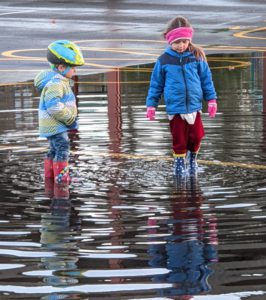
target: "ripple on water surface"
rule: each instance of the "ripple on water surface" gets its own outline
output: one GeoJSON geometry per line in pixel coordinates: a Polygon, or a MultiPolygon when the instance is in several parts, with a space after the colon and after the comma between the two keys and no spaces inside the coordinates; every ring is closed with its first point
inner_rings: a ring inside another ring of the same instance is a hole
{"type": "MultiPolygon", "coordinates": [[[[177,179],[173,175],[171,155],[171,142],[167,120],[163,106],[158,109],[156,121],[148,122],[145,118],[145,98],[148,85],[133,82],[148,81],[150,73],[141,72],[142,67],[147,69],[151,66],[139,66],[139,73],[119,70],[122,81],[132,82],[119,86],[116,96],[108,94],[108,85],[102,75],[93,75],[100,84],[92,86],[84,79],[79,87],[79,131],[71,134],[71,161],[72,183],[68,186],[59,186],[43,178],[43,158],[47,145],[47,141],[38,138],[37,123],[38,98],[31,83],[15,88],[21,89],[21,93],[12,93],[12,89],[1,87],[2,101],[0,105],[1,140],[0,155],[1,178],[0,253],[1,299],[42,299],[138,299],[263,299],[265,295],[265,218],[266,179],[265,174],[266,122],[262,112],[262,69],[260,56],[239,55],[238,59],[250,61],[254,67],[236,68],[230,71],[217,68],[212,71],[219,98],[219,109],[216,119],[210,119],[203,113],[206,135],[201,147],[198,174],[177,179]]],[[[211,68],[215,67],[214,62],[210,61],[211,68]]]]}

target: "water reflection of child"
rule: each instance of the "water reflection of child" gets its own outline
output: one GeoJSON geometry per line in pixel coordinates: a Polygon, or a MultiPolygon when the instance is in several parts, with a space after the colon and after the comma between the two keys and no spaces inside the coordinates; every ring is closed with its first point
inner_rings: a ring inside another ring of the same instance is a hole
{"type": "Polygon", "coordinates": [[[205,99],[208,103],[208,111],[210,117],[214,117],[217,111],[216,94],[212,79],[212,76],[203,50],[192,43],[193,30],[187,19],[179,16],[171,20],[163,34],[169,45],[165,51],[157,60],[152,73],[150,85],[146,101],[147,109],[146,117],[152,121],[155,117],[155,112],[162,94],[164,93],[164,98],[167,112],[170,123],[170,129],[172,136],[172,147],[174,159],[174,171],[176,175],[184,175],[186,166],[185,163],[185,157],[189,150],[189,167],[194,172],[197,166],[196,162],[197,154],[199,150],[201,141],[204,135],[204,130],[201,118],[202,100],[205,99]]]}
{"type": "Polygon", "coordinates": [[[70,130],[77,129],[77,124],[76,120],[77,114],[77,110],[75,97],[70,85],[70,80],[76,73],[75,67],[80,66],[84,64],[84,60],[81,52],[77,45],[67,40],[61,40],[51,43],[48,47],[47,54],[47,58],[51,66],[51,70],[41,72],[35,77],[34,84],[41,93],[39,108],[39,126],[40,136],[49,139],[50,148],[44,163],[45,175],[46,178],[53,177],[56,182],[60,182],[69,183],[69,170],[68,166],[69,152],[69,138],[67,132],[70,130]]]}
{"type": "MultiPolygon", "coordinates": [[[[192,295],[197,295],[210,290],[208,282],[208,277],[212,272],[208,265],[217,261],[217,244],[216,221],[214,216],[204,216],[201,206],[203,200],[201,192],[195,181],[195,177],[190,177],[190,186],[180,194],[180,192],[174,197],[171,203],[173,212],[172,219],[167,222],[171,229],[171,235],[166,240],[166,244],[157,243],[157,241],[149,247],[149,251],[150,259],[149,264],[155,268],[167,268],[170,273],[154,276],[153,280],[157,282],[166,282],[174,284],[171,288],[160,290],[160,296],[169,297],[172,299],[191,299],[192,295]]],[[[153,224],[157,220],[151,218],[148,222],[153,224]]]]}
{"type": "MultiPolygon", "coordinates": [[[[42,248],[56,253],[56,256],[51,256],[43,257],[41,261],[44,268],[51,271],[51,274],[42,280],[53,287],[57,287],[72,286],[77,284],[78,280],[75,275],[76,273],[78,260],[77,255],[74,254],[77,250],[76,242],[73,238],[72,233],[78,229],[79,225],[79,221],[76,217],[69,198],[69,185],[59,185],[55,183],[54,194],[51,199],[50,211],[42,215],[41,224],[42,225],[40,241],[42,248]]],[[[62,299],[63,295],[59,292],[54,292],[42,298],[43,299],[54,299],[52,300],[62,299]]],[[[72,294],[68,296],[73,298],[76,295],[72,294]]]]}

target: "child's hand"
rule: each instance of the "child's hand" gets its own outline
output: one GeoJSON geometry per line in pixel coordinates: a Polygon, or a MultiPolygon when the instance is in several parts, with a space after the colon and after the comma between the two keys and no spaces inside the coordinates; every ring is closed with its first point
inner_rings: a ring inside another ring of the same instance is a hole
{"type": "Polygon", "coordinates": [[[67,125],[69,131],[70,130],[77,129],[78,127],[78,120],[76,117],[75,119],[72,124],[71,122],[71,125],[67,125]]]}
{"type": "Polygon", "coordinates": [[[147,107],[146,118],[148,118],[150,120],[154,120],[155,118],[155,110],[156,112],[155,107],[147,107]]]}
{"type": "Polygon", "coordinates": [[[209,100],[208,103],[208,109],[209,117],[214,118],[216,114],[217,110],[217,103],[215,99],[211,100],[209,100]]]}

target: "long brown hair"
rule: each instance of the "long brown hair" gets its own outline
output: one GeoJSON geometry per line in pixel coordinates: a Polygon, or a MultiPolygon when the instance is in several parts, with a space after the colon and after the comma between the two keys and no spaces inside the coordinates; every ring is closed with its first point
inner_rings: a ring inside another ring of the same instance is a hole
{"type": "MultiPolygon", "coordinates": [[[[164,38],[166,38],[166,34],[170,31],[176,28],[183,27],[192,27],[190,23],[186,18],[181,16],[178,16],[169,21],[166,28],[162,33],[164,38]]],[[[191,42],[190,41],[188,48],[188,50],[194,54],[197,59],[201,59],[206,61],[206,56],[203,49],[200,47],[195,45],[191,42]]]]}

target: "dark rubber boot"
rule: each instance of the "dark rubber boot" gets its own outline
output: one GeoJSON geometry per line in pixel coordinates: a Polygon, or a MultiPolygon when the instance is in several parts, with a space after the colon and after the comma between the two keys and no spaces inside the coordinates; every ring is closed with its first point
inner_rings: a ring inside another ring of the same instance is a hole
{"type": "Polygon", "coordinates": [[[185,161],[185,157],[175,157],[174,160],[174,172],[176,176],[181,176],[185,175],[186,171],[185,161]]]}
{"type": "Polygon", "coordinates": [[[192,173],[195,173],[196,172],[198,167],[197,160],[197,152],[191,152],[190,155],[189,162],[189,166],[192,173]]]}

